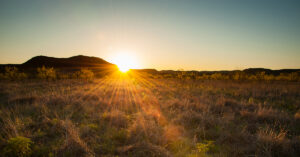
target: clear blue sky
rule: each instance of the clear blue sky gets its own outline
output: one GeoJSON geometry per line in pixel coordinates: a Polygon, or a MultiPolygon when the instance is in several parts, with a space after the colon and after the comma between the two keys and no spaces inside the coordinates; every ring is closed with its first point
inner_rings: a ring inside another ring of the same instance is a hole
{"type": "Polygon", "coordinates": [[[68,57],[80,54],[100,57],[109,61],[115,53],[125,52],[135,56],[138,60],[141,68],[203,70],[224,70],[241,69],[251,67],[262,67],[275,69],[290,68],[300,68],[300,0],[294,0],[172,0],[71,0],[0,0],[0,64],[13,63],[21,63],[37,55],[44,55],[58,57],[68,57]]]}

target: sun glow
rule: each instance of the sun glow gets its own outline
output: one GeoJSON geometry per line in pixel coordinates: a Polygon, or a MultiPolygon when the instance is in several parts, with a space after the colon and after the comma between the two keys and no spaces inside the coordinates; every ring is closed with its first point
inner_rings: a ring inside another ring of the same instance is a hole
{"type": "Polygon", "coordinates": [[[138,65],[136,60],[134,56],[132,55],[130,55],[126,53],[121,53],[117,54],[117,55],[113,57],[112,62],[117,65],[120,71],[124,73],[130,70],[131,69],[139,68],[138,67],[138,65]]]}

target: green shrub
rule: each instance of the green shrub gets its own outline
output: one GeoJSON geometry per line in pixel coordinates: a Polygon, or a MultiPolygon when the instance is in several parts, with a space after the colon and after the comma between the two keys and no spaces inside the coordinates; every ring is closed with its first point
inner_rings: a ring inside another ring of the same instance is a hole
{"type": "Polygon", "coordinates": [[[174,156],[185,156],[185,155],[190,153],[192,151],[193,147],[192,142],[185,138],[180,138],[176,140],[170,143],[169,142],[168,149],[169,150],[173,153],[174,153],[174,156]]]}
{"type": "Polygon", "coordinates": [[[198,152],[201,153],[206,153],[211,150],[214,149],[215,145],[214,146],[214,141],[205,141],[202,143],[197,143],[196,146],[198,152]]]}
{"type": "Polygon", "coordinates": [[[20,136],[16,136],[18,137],[11,138],[8,140],[3,152],[5,156],[14,156],[23,157],[30,156],[32,152],[31,147],[33,143],[29,138],[24,137],[20,136]]]}
{"type": "Polygon", "coordinates": [[[47,68],[44,66],[40,68],[37,68],[37,77],[41,79],[44,79],[51,80],[56,78],[56,72],[54,68],[47,68]]]}

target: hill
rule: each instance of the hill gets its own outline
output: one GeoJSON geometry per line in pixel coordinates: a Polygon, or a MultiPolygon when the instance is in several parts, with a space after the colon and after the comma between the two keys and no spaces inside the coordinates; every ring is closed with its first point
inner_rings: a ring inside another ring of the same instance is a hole
{"type": "Polygon", "coordinates": [[[68,73],[72,72],[77,71],[83,68],[87,68],[91,70],[95,73],[96,76],[101,76],[106,75],[108,72],[115,71],[117,66],[102,59],[102,58],[79,55],[67,58],[59,58],[44,56],[38,56],[34,57],[27,61],[22,64],[0,64],[0,72],[4,72],[5,71],[5,67],[16,67],[22,72],[28,73],[31,75],[35,75],[37,67],[42,67],[42,66],[55,68],[59,73],[68,73]]]}
{"type": "Polygon", "coordinates": [[[43,66],[50,67],[58,68],[69,67],[98,67],[107,66],[111,66],[114,65],[100,58],[96,57],[92,57],[80,55],[76,56],[75,56],[67,58],[57,58],[45,56],[37,56],[32,58],[19,66],[24,67],[39,67],[43,66]]]}

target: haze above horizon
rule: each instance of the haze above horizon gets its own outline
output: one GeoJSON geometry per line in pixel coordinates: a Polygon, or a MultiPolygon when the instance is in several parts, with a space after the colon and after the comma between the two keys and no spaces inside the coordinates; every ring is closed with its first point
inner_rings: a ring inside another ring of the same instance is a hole
{"type": "Polygon", "coordinates": [[[68,57],[80,54],[99,57],[110,62],[116,60],[116,54],[131,56],[137,60],[140,68],[154,68],[159,70],[166,69],[175,70],[179,69],[190,70],[231,70],[260,67],[273,69],[300,68],[300,1],[294,0],[271,0],[230,0],[226,1],[216,0],[203,1],[197,0],[107,0],[88,0],[84,1],[54,0],[49,1],[43,0],[30,0],[26,1],[18,0],[4,1],[0,0],[0,64],[15,63],[22,63],[35,56],[42,55],[56,57],[68,57]]]}

